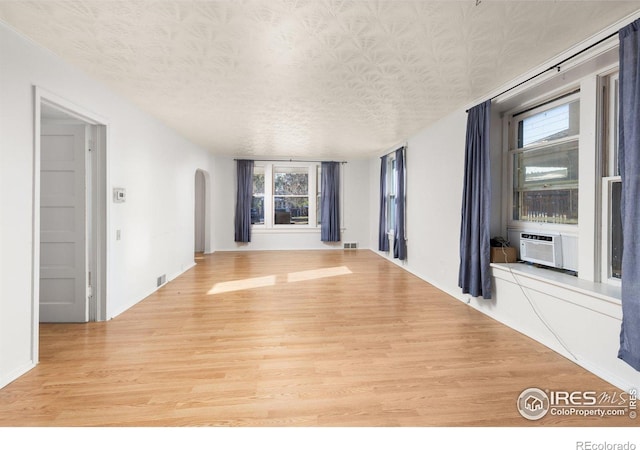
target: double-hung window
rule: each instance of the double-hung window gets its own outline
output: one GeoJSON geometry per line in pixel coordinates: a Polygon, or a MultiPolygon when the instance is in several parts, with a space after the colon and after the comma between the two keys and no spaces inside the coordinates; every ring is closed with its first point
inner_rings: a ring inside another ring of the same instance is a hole
{"type": "MultiPolygon", "coordinates": [[[[621,179],[618,164],[618,134],[619,88],[618,65],[609,63],[594,70],[590,65],[572,75],[568,70],[566,85],[558,87],[565,79],[551,78],[548,82],[542,82],[534,91],[517,93],[515,99],[521,106],[503,112],[504,147],[502,187],[503,197],[502,222],[509,240],[527,252],[525,259],[550,261],[549,254],[537,259],[534,251],[543,247],[522,245],[521,233],[555,237],[553,246],[546,246],[544,250],[556,252],[560,263],[554,266],[585,280],[619,285],[622,277],[622,258],[623,250],[621,212],[621,179]],[[550,88],[549,94],[540,96],[546,85],[550,88]]],[[[612,47],[610,55],[614,59],[617,51],[612,47]]]]}
{"type": "Polygon", "coordinates": [[[387,188],[386,190],[387,194],[387,210],[386,214],[387,224],[387,231],[392,235],[395,229],[396,211],[397,175],[395,153],[388,155],[387,162],[387,182],[386,180],[387,188]]]}
{"type": "Polygon", "coordinates": [[[601,275],[602,281],[613,282],[622,278],[622,253],[623,243],[622,239],[621,204],[621,179],[618,164],[618,103],[619,98],[618,85],[618,73],[617,71],[602,78],[603,96],[601,103],[603,107],[602,118],[603,131],[602,148],[602,185],[601,189],[602,203],[602,242],[601,275]]]}
{"type": "Polygon", "coordinates": [[[575,93],[513,115],[511,119],[511,143],[509,153],[513,170],[512,189],[511,216],[512,221],[578,225],[579,165],[579,131],[580,117],[579,94],[575,93]]]}
{"type": "Polygon", "coordinates": [[[274,224],[279,225],[309,225],[309,171],[307,167],[274,167],[273,197],[274,203],[274,224]]]}
{"type": "Polygon", "coordinates": [[[321,225],[321,212],[322,214],[321,205],[321,186],[322,166],[318,164],[316,171],[316,225],[319,226],[321,225]]]}
{"type": "Polygon", "coordinates": [[[300,163],[260,162],[254,165],[253,196],[251,216],[253,225],[259,229],[319,228],[320,222],[320,165],[316,163],[300,163]]]}

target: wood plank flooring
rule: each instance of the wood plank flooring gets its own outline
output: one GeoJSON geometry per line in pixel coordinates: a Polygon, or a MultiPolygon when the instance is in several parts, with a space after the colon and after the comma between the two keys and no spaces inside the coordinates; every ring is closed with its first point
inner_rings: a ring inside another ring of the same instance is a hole
{"type": "Polygon", "coordinates": [[[368,250],[336,251],[258,252],[228,252],[196,257],[197,266],[110,322],[82,324],[40,324],[40,365],[0,391],[0,426],[524,426],[638,426],[629,417],[550,417],[534,422],[523,419],[516,410],[517,397],[526,388],[608,391],[620,391],[560,355],[470,308],[368,250]]]}

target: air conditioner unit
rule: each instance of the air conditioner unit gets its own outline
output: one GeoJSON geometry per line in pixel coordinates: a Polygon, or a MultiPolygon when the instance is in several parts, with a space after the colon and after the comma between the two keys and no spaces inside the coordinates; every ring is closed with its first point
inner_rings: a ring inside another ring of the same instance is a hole
{"type": "Polygon", "coordinates": [[[536,233],[520,232],[520,256],[521,260],[557,268],[563,268],[562,261],[562,255],[561,236],[558,234],[542,234],[536,233]]]}

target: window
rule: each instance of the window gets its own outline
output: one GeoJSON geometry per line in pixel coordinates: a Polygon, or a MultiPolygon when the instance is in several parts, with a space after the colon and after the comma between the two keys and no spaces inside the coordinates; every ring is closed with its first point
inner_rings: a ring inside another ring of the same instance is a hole
{"type": "Polygon", "coordinates": [[[309,224],[309,172],[307,168],[293,167],[276,167],[274,170],[274,182],[273,186],[274,202],[274,223],[277,225],[298,225],[309,224]]]}
{"type": "Polygon", "coordinates": [[[579,164],[579,138],[580,106],[578,94],[574,93],[543,105],[513,115],[511,121],[512,144],[509,152],[513,169],[511,215],[513,221],[578,225],[579,164]]]}
{"type": "Polygon", "coordinates": [[[320,165],[316,163],[297,163],[257,162],[254,167],[252,210],[251,214],[253,226],[257,229],[271,229],[304,228],[319,229],[320,223],[320,165]]]}
{"type": "Polygon", "coordinates": [[[316,223],[319,227],[321,224],[321,186],[322,166],[318,164],[317,168],[316,187],[317,196],[316,194],[316,213],[317,221],[316,223]]]}
{"type": "MultiPolygon", "coordinates": [[[[502,172],[502,203],[492,210],[501,214],[501,224],[508,240],[519,249],[521,232],[530,232],[558,236],[558,245],[553,246],[562,254],[556,268],[586,281],[620,285],[623,248],[620,208],[622,187],[618,164],[618,110],[619,106],[618,63],[589,59],[576,65],[576,72],[565,71],[560,75],[541,82],[531,89],[518,92],[497,112],[502,114],[503,157],[497,170],[502,172]]],[[[607,53],[614,61],[618,50],[612,47],[607,53]]]]}
{"type": "Polygon", "coordinates": [[[395,153],[388,156],[387,161],[388,166],[387,171],[387,216],[387,229],[388,233],[393,233],[395,229],[396,209],[396,200],[397,178],[396,164],[395,153]]]}
{"type": "Polygon", "coordinates": [[[622,189],[618,163],[618,72],[603,77],[602,120],[603,127],[602,152],[602,218],[602,272],[601,277],[603,281],[615,282],[622,278],[622,252],[623,246],[621,212],[621,193],[622,189]]]}
{"type": "Polygon", "coordinates": [[[253,185],[253,190],[251,214],[251,224],[264,224],[265,196],[264,197],[265,189],[265,172],[264,167],[254,166],[253,185]]]}

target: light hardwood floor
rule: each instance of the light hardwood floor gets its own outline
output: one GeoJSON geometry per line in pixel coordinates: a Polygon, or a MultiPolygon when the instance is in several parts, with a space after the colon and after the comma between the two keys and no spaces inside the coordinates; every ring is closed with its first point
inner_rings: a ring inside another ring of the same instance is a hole
{"type": "Polygon", "coordinates": [[[110,322],[82,324],[40,324],[40,365],[0,391],[0,426],[518,426],[637,426],[629,417],[612,418],[546,417],[536,423],[523,419],[516,410],[516,401],[523,389],[620,391],[553,351],[487,317],[369,251],[234,252],[197,255],[197,266],[110,322]]]}

